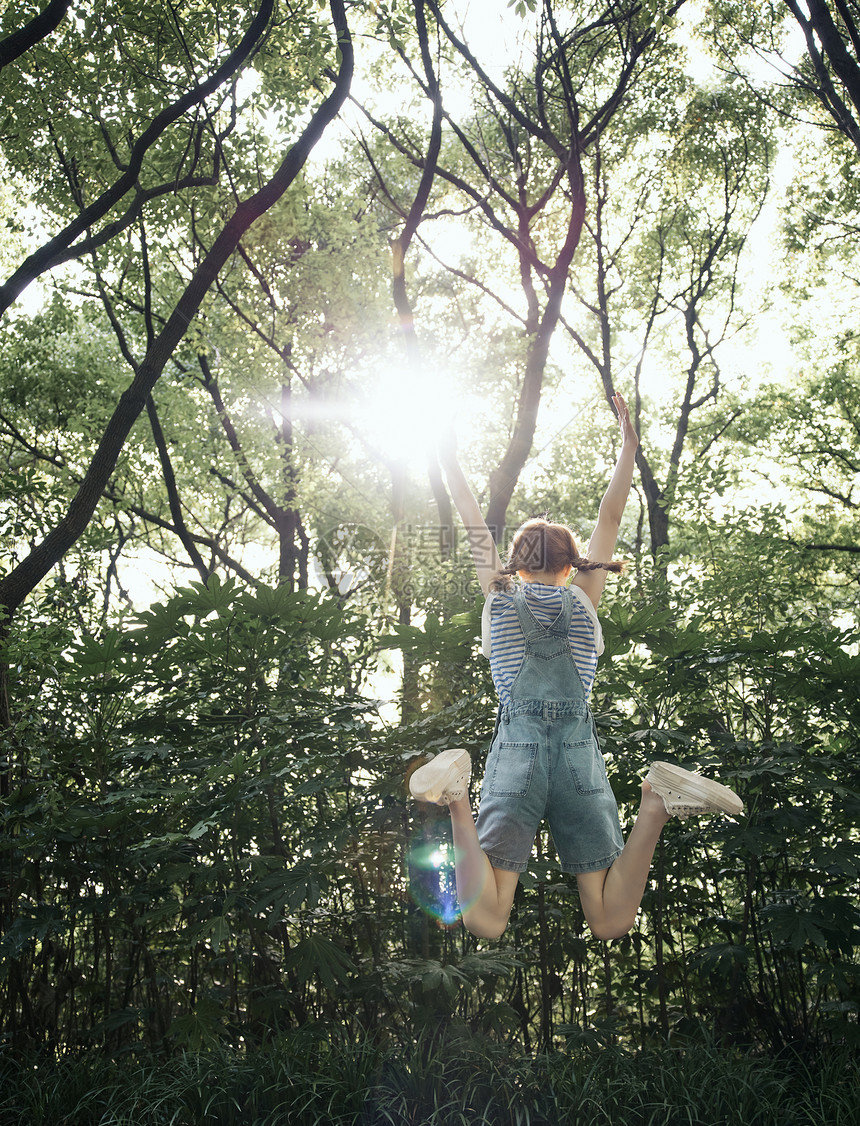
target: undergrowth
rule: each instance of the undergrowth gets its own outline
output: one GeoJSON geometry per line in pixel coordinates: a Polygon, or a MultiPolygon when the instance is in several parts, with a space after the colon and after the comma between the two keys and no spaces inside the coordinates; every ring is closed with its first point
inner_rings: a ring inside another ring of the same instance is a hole
{"type": "Polygon", "coordinates": [[[860,1062],[855,1053],[831,1051],[816,1058],[756,1058],[703,1043],[632,1053],[616,1047],[528,1056],[497,1044],[467,1039],[417,1042],[408,1053],[375,1047],[369,1040],[358,1044],[337,1043],[313,1033],[292,1035],[251,1054],[222,1049],[158,1059],[129,1056],[111,1059],[96,1054],[26,1059],[0,1055],[0,1123],[9,1126],[241,1126],[562,1126],[860,1126],[860,1062]]]}

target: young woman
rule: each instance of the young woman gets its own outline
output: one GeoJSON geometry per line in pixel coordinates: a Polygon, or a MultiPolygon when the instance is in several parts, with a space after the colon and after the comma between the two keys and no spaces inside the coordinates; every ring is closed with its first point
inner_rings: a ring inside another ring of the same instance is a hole
{"type": "Polygon", "coordinates": [[[467,796],[472,763],[464,750],[444,751],[412,774],[409,788],[416,799],[448,805],[452,820],[457,891],[464,924],[477,936],[496,939],[506,929],[520,872],[525,871],[539,824],[546,816],[563,871],[576,875],[581,903],[590,930],[601,939],[619,938],[632,927],[642,899],[656,843],[668,818],[715,810],[738,815],[744,806],[729,788],[667,763],[653,763],[643,784],[640,810],[625,844],[622,837],[615,799],[609,785],[588,700],[603,639],[596,612],[608,571],[622,570],[612,557],[633,474],[638,439],[622,396],[614,395],[623,445],[584,558],[569,528],[540,519],[527,521],[515,534],[505,568],[452,449],[441,454],[452,495],[467,531],[478,575],[485,594],[483,653],[488,656],[500,703],[498,724],[487,761],[477,825],[467,796]]]}

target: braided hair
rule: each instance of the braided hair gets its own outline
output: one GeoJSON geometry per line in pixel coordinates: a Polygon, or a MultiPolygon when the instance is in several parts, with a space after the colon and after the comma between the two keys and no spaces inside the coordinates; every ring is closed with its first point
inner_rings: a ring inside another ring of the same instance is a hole
{"type": "Polygon", "coordinates": [[[617,573],[622,572],[624,564],[618,561],[608,562],[592,561],[581,555],[573,532],[565,525],[553,523],[544,517],[535,517],[525,522],[515,533],[509,550],[508,561],[489,586],[494,591],[507,591],[513,587],[512,578],[519,570],[531,573],[546,572],[556,575],[569,565],[576,570],[590,570],[601,569],[617,573]]]}

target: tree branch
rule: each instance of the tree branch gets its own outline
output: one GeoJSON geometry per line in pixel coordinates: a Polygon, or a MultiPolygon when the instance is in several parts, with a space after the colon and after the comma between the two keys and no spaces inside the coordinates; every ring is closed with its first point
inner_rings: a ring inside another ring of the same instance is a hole
{"type": "Polygon", "coordinates": [[[147,397],[146,407],[154,440],[159,457],[168,498],[168,503],[174,525],[174,529],[193,565],[200,575],[205,584],[211,573],[202,558],[185,523],[175,475],[168,447],[152,394],[147,397]]]}
{"type": "Polygon", "coordinates": [[[299,174],[316,142],[342,106],[352,80],[354,52],[342,0],[329,0],[340,56],[340,66],[335,87],[318,108],[269,181],[250,197],[239,203],[192,277],[168,319],[145,356],[132,383],[123,394],[107,426],[78,492],[58,524],[0,583],[0,603],[12,615],[39,582],[81,535],[92,517],[131,430],[173,352],[184,337],[203,300],[250,225],[276,203],[299,174]]]}
{"type": "Polygon", "coordinates": [[[265,31],[272,14],[275,0],[261,0],[260,6],[247,31],[237,47],[207,80],[197,85],[157,114],[132,147],[127,169],[116,181],[61,231],[28,257],[0,288],[0,315],[10,306],[30,282],[57,264],[61,255],[66,253],[77,238],[108,213],[136,183],[147,152],[171,125],[192,107],[206,98],[247,61],[259,39],[265,31]]]}
{"type": "Polygon", "coordinates": [[[70,7],[71,0],[51,0],[46,8],[23,27],[12,33],[0,42],[0,70],[50,34],[59,24],[70,7]]]}

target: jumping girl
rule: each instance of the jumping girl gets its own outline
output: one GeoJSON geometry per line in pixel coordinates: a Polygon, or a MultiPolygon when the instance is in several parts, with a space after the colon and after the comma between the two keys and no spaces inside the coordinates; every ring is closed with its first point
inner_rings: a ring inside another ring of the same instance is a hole
{"type": "Polygon", "coordinates": [[[446,750],[413,773],[409,787],[414,798],[448,806],[452,820],[457,891],[464,925],[478,937],[498,938],[507,926],[520,873],[525,871],[539,824],[546,816],[563,872],[575,874],[584,915],[593,934],[602,940],[620,937],[632,927],[642,899],[657,841],[668,818],[704,812],[741,813],[744,805],[731,789],[668,763],[654,762],[643,782],[640,810],[625,844],[621,833],[617,804],[608,782],[588,699],[603,642],[596,611],[608,572],[622,570],[612,557],[633,474],[638,439],[622,396],[612,397],[621,428],[622,448],[585,556],[581,556],[570,528],[541,519],[527,521],[515,534],[505,568],[452,448],[440,454],[452,495],[467,531],[479,580],[485,595],[482,651],[489,659],[500,706],[496,731],[487,760],[477,825],[467,796],[472,763],[466,750],[446,750]]]}

